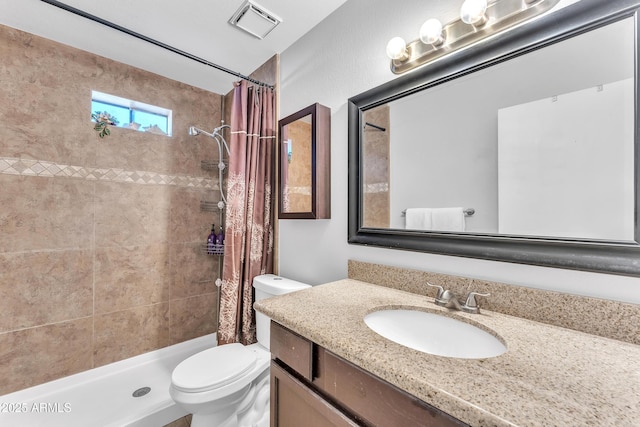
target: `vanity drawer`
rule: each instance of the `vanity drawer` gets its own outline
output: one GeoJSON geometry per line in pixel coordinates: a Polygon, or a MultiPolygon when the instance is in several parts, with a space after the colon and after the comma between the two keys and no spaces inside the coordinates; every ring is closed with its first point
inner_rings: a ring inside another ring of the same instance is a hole
{"type": "Polygon", "coordinates": [[[271,321],[270,334],[270,350],[272,354],[272,358],[279,360],[293,369],[304,378],[310,381],[312,380],[313,347],[313,343],[297,334],[289,330],[275,322],[271,321]]]}
{"type": "Polygon", "coordinates": [[[365,426],[439,427],[469,427],[468,425],[370,373],[318,346],[316,356],[317,360],[315,386],[339,405],[348,409],[351,414],[365,426]]]}

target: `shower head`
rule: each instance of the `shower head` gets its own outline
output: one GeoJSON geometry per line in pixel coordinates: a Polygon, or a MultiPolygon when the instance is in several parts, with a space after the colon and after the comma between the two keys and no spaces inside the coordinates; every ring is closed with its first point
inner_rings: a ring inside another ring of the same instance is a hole
{"type": "Polygon", "coordinates": [[[203,134],[213,138],[221,137],[222,136],[220,132],[224,129],[226,128],[230,128],[230,126],[228,125],[223,125],[225,124],[213,129],[214,130],[210,133],[199,128],[195,126],[190,126],[188,130],[188,134],[191,136],[195,136],[201,134],[203,134]]]}
{"type": "Polygon", "coordinates": [[[195,126],[190,126],[187,133],[191,136],[195,136],[201,134],[208,136],[216,140],[221,151],[220,154],[220,158],[222,158],[222,148],[223,146],[228,155],[230,155],[230,151],[227,143],[224,137],[220,131],[226,128],[230,128],[230,125],[222,125],[213,129],[212,133],[203,130],[195,126]]]}

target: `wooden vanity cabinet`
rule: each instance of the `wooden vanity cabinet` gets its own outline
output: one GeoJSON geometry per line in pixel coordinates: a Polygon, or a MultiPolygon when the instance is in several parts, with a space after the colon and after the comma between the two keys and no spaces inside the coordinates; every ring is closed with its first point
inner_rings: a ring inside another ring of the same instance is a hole
{"type": "Polygon", "coordinates": [[[463,427],[468,425],[394,386],[276,323],[271,321],[271,427],[379,426],[384,427],[463,427]]]}
{"type": "Polygon", "coordinates": [[[356,427],[361,425],[352,420],[349,416],[338,409],[293,374],[284,369],[278,362],[271,361],[271,426],[288,427],[325,427],[329,426],[348,427],[356,427]]]}

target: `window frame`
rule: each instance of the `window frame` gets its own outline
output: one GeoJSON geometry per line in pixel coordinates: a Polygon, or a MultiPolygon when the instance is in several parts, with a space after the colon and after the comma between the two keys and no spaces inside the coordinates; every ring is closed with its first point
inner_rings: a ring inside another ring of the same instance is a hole
{"type": "MultiPolygon", "coordinates": [[[[93,108],[93,102],[97,102],[115,107],[116,108],[123,108],[129,110],[129,123],[134,122],[135,112],[144,113],[162,117],[166,119],[166,136],[172,137],[172,110],[165,108],[133,100],[128,99],[105,93],[94,90],[92,90],[91,95],[92,109],[91,113],[94,113],[93,108]]],[[[121,126],[127,123],[121,123],[115,127],[127,129],[127,127],[121,126]]],[[[145,130],[141,128],[137,130],[145,133],[145,130]]]]}

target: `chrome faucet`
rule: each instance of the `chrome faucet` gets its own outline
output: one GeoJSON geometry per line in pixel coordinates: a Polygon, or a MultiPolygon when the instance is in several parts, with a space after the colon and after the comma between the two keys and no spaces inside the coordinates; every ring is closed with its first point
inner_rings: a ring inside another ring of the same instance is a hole
{"type": "Polygon", "coordinates": [[[434,302],[434,303],[439,306],[462,311],[469,313],[475,314],[479,313],[479,308],[475,296],[489,296],[489,293],[484,294],[476,292],[469,292],[463,304],[451,290],[445,290],[441,285],[433,285],[427,281],[428,286],[439,288],[434,302]]]}

